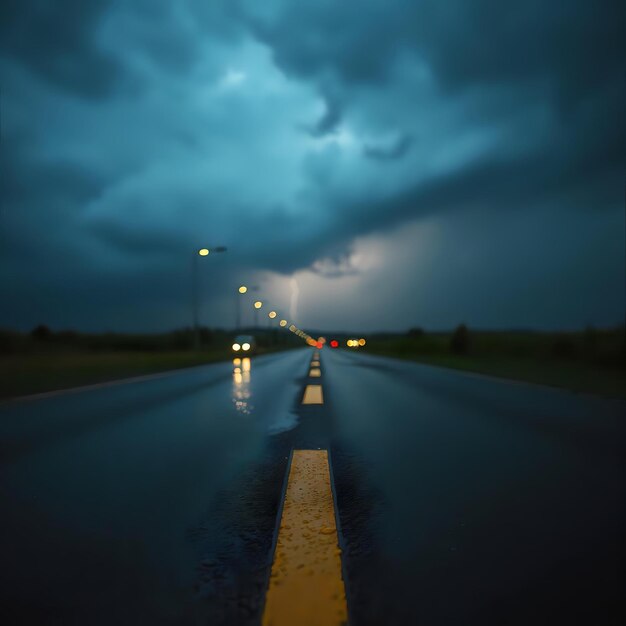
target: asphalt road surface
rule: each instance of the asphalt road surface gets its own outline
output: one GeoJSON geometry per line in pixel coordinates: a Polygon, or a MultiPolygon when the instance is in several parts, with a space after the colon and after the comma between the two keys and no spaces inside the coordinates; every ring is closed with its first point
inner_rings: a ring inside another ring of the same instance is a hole
{"type": "Polygon", "coordinates": [[[260,624],[279,509],[290,450],[323,448],[330,452],[343,555],[342,560],[350,624],[495,625],[561,624],[614,625],[626,623],[622,597],[625,586],[626,403],[598,398],[327,348],[321,351],[321,378],[308,379],[311,348],[252,358],[249,372],[233,373],[233,363],[213,364],[130,383],[0,405],[0,622],[4,624],[122,625],[131,624],[260,624]],[[301,405],[304,386],[312,382],[323,386],[324,405],[301,405]]]}

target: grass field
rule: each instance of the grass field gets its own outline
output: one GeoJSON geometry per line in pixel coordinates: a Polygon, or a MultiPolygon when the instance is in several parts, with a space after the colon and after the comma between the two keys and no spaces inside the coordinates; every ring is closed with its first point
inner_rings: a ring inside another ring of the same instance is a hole
{"type": "Polygon", "coordinates": [[[626,375],[623,371],[592,367],[585,364],[562,361],[542,362],[531,359],[496,357],[468,357],[449,355],[425,357],[415,356],[413,360],[436,366],[456,369],[509,379],[562,388],[581,393],[587,393],[626,398],[626,375]]]}
{"type": "Polygon", "coordinates": [[[459,354],[451,348],[452,333],[423,334],[418,336],[396,335],[375,337],[369,340],[366,349],[371,353],[413,360],[427,364],[568,389],[576,392],[596,394],[626,398],[626,369],[624,362],[624,338],[622,329],[574,333],[470,332],[463,352],[459,354]]]}
{"type": "MultiPolygon", "coordinates": [[[[126,378],[231,359],[233,354],[227,348],[210,351],[125,352],[69,353],[57,352],[45,354],[0,355],[0,395],[2,399],[126,378]]],[[[273,350],[265,348],[260,352],[268,352],[273,350]]]]}

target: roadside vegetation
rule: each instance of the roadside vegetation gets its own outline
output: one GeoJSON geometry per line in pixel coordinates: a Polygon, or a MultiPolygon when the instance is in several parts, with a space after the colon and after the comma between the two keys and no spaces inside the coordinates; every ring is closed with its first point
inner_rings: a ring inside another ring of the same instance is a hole
{"type": "Polygon", "coordinates": [[[473,330],[461,325],[452,333],[431,333],[415,327],[404,334],[376,334],[368,339],[366,350],[371,353],[414,360],[429,364],[564,388],[580,392],[626,397],[626,347],[624,327],[609,329],[596,329],[591,327],[579,332],[543,332],[521,331],[494,332],[473,330]]]}
{"type": "MultiPolygon", "coordinates": [[[[406,333],[379,333],[367,336],[367,346],[358,349],[373,354],[413,360],[428,364],[569,389],[574,391],[626,398],[626,344],[624,328],[602,329],[588,328],[580,332],[488,331],[474,330],[461,325],[452,332],[428,332],[420,328],[412,328],[406,333]]],[[[161,334],[79,333],[72,331],[54,331],[45,326],[38,326],[29,333],[0,330],[0,398],[8,398],[200,365],[232,358],[231,348],[234,332],[201,328],[199,349],[195,349],[192,329],[183,329],[161,334]]],[[[243,329],[238,332],[256,335],[259,354],[302,346],[302,342],[290,333],[266,329],[243,329]]],[[[334,334],[343,347],[348,335],[334,334]]]]}
{"type": "MultiPolygon", "coordinates": [[[[194,336],[190,328],[160,334],[134,334],[112,333],[90,334],[67,331],[54,331],[41,324],[29,333],[0,330],[0,398],[4,399],[31,394],[194,366],[232,358],[233,332],[201,328],[199,334],[199,348],[194,350],[194,336]]],[[[301,346],[302,342],[288,333],[245,329],[240,331],[256,335],[259,354],[301,346]]]]}

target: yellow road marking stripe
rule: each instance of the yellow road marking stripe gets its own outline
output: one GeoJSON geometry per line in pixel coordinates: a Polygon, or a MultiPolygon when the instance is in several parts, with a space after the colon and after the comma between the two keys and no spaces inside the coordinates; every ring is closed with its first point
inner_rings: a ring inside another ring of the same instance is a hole
{"type": "Polygon", "coordinates": [[[303,399],[301,404],[323,404],[322,385],[312,385],[314,384],[306,386],[303,399]]]}
{"type": "Polygon", "coordinates": [[[327,450],[296,450],[293,454],[264,611],[262,626],[339,626],[347,622],[347,609],[344,584],[341,573],[341,551],[339,547],[331,485],[327,450]]]}
{"type": "Polygon", "coordinates": [[[321,370],[318,368],[311,368],[309,373],[309,377],[321,377],[321,370]]]}
{"type": "Polygon", "coordinates": [[[320,365],[320,364],[319,360],[314,360],[312,361],[311,362],[311,367],[319,367],[320,365]]]}

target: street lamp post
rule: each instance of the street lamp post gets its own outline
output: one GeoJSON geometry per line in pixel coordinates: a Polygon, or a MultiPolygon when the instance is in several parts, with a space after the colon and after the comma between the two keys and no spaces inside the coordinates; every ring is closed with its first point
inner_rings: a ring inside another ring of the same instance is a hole
{"type": "Polygon", "coordinates": [[[258,300],[254,302],[255,326],[255,328],[259,328],[258,316],[258,312],[260,308],[261,309],[263,305],[262,301],[258,300]]]}
{"type": "Polygon", "coordinates": [[[278,322],[277,317],[277,311],[270,311],[268,314],[268,326],[270,330],[270,336],[272,344],[276,344],[277,334],[276,330],[273,330],[273,321],[278,322]]]}
{"type": "Polygon", "coordinates": [[[245,294],[248,290],[248,286],[242,285],[238,288],[237,305],[237,310],[236,308],[237,317],[236,326],[238,330],[241,328],[241,296],[245,294]]]}
{"type": "Polygon", "coordinates": [[[199,348],[199,311],[198,276],[198,268],[197,263],[198,257],[206,257],[213,253],[219,253],[226,252],[227,248],[223,246],[219,246],[214,248],[202,248],[195,251],[192,256],[192,316],[193,324],[194,346],[195,351],[199,348]]]}
{"type": "Polygon", "coordinates": [[[241,296],[242,296],[249,292],[255,291],[259,291],[259,287],[255,285],[251,286],[242,285],[238,288],[237,311],[237,328],[240,328],[242,322],[241,301],[241,296]]]}

